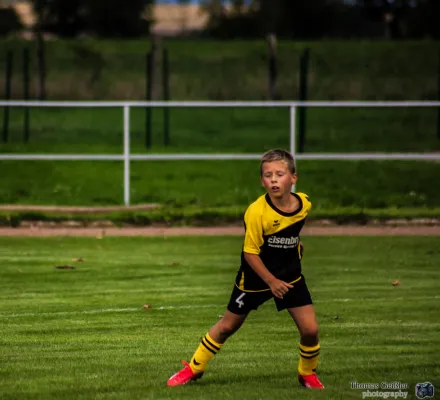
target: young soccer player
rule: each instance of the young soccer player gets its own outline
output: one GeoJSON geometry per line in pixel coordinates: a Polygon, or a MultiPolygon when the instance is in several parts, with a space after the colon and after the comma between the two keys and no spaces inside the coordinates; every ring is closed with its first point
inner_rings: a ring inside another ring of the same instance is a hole
{"type": "Polygon", "coordinates": [[[189,364],[183,360],[184,368],[169,378],[167,385],[172,386],[182,385],[201,378],[209,362],[220,350],[228,338],[240,328],[251,311],[252,311],[273,297],[278,311],[286,309],[297,326],[300,335],[298,377],[300,384],[308,388],[324,389],[315,372],[317,367],[320,348],[318,337],[318,327],[312,302],[304,277],[301,272],[302,244],[300,240],[300,233],[311,207],[308,197],[302,193],[291,193],[292,185],[297,182],[294,160],[291,154],[283,150],[272,150],[263,154],[260,165],[261,183],[267,192],[248,207],[244,217],[245,235],[241,258],[241,263],[227,309],[223,317],[204,335],[189,364]]]}

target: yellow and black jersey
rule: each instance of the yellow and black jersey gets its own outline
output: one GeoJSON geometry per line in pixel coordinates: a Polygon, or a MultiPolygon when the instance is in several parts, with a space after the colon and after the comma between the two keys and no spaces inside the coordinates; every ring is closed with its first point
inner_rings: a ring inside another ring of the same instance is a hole
{"type": "Polygon", "coordinates": [[[248,207],[244,217],[245,233],[244,243],[241,258],[241,265],[236,278],[236,286],[241,290],[246,292],[270,290],[265,282],[251,268],[244,258],[244,252],[259,255],[266,268],[277,278],[290,283],[300,278],[301,274],[300,233],[312,205],[305,193],[291,193],[299,200],[299,206],[297,210],[291,213],[287,213],[280,210],[273,204],[268,194],[263,195],[248,207]]]}

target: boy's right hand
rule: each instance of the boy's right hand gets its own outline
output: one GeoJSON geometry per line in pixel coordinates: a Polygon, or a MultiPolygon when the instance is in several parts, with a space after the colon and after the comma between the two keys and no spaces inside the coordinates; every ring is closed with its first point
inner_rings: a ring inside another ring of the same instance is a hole
{"type": "Polygon", "coordinates": [[[278,298],[282,299],[285,294],[289,291],[289,289],[293,288],[293,285],[278,279],[274,279],[269,285],[270,288],[274,296],[278,298]]]}

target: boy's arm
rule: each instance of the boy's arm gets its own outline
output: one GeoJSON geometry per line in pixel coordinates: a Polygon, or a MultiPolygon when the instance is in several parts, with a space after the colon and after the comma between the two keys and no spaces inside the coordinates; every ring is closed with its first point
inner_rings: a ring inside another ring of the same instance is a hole
{"type": "Polygon", "coordinates": [[[254,271],[270,288],[274,296],[282,299],[283,297],[293,285],[278,279],[266,268],[259,255],[244,252],[244,257],[246,261],[249,265],[254,271]]]}

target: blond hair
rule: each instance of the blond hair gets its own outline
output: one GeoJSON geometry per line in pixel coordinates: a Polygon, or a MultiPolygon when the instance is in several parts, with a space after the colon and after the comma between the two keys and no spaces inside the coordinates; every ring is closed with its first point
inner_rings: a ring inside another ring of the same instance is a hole
{"type": "Polygon", "coordinates": [[[292,175],[296,173],[295,162],[293,157],[288,151],[281,149],[272,149],[263,154],[260,163],[260,175],[262,175],[263,164],[267,162],[278,161],[284,161],[287,165],[288,168],[292,175]]]}

